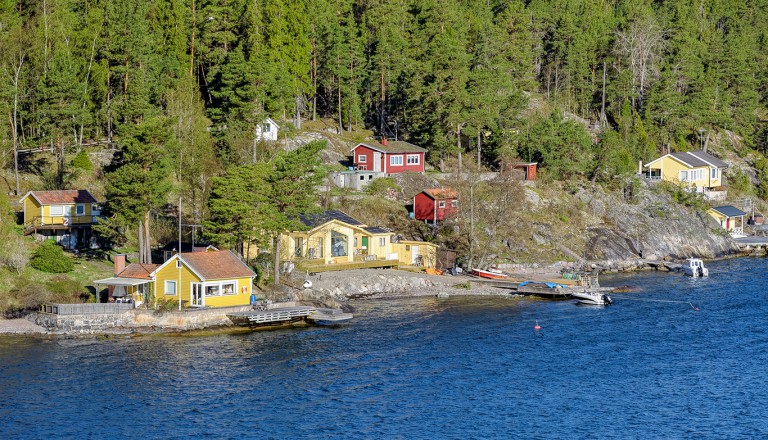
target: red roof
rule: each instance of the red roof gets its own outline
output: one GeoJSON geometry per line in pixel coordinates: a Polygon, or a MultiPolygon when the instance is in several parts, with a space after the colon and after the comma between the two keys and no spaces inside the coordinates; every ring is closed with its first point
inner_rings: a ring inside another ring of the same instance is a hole
{"type": "Polygon", "coordinates": [[[28,196],[31,195],[43,205],[64,204],[87,203],[97,203],[97,200],[86,190],[56,190],[54,191],[30,191],[22,200],[28,196]]]}
{"type": "Polygon", "coordinates": [[[404,141],[388,141],[384,144],[374,141],[366,141],[358,144],[355,148],[362,146],[364,146],[381,152],[393,154],[404,153],[427,153],[426,149],[404,141]]]}
{"type": "Polygon", "coordinates": [[[248,277],[252,277],[256,275],[237,255],[227,250],[221,251],[195,252],[181,254],[183,261],[192,269],[204,279],[208,280],[213,279],[226,279],[248,277]]]}
{"type": "Polygon", "coordinates": [[[458,192],[452,189],[448,188],[435,188],[431,189],[427,189],[422,191],[430,197],[436,200],[457,199],[459,196],[458,192]]]}
{"type": "Polygon", "coordinates": [[[147,279],[152,279],[150,275],[155,270],[160,266],[157,264],[132,263],[117,275],[117,277],[124,278],[147,279]]]}

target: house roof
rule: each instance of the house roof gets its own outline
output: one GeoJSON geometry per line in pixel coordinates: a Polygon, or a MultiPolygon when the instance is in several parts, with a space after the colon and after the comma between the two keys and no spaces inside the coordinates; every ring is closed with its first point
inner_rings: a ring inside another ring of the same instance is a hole
{"type": "Polygon", "coordinates": [[[376,226],[372,227],[364,227],[363,229],[367,232],[374,234],[385,234],[390,233],[392,232],[388,229],[383,227],[376,226]]]}
{"type": "Polygon", "coordinates": [[[119,278],[146,279],[152,279],[151,274],[161,265],[155,264],[135,263],[131,263],[122,271],[116,276],[119,278]]]}
{"type": "Polygon", "coordinates": [[[427,153],[426,149],[409,143],[404,141],[386,141],[386,145],[375,141],[366,141],[357,145],[353,150],[362,145],[377,151],[391,154],[404,153],[427,153]]]}
{"type": "Polygon", "coordinates": [[[20,202],[29,196],[34,197],[41,205],[64,204],[87,203],[97,203],[97,200],[92,196],[88,190],[55,190],[53,191],[29,191],[20,201],[20,202]]]}
{"type": "Polygon", "coordinates": [[[328,210],[315,214],[303,215],[299,215],[299,219],[302,223],[311,228],[314,228],[333,220],[337,220],[353,226],[363,226],[363,223],[341,211],[337,210],[328,210]]]}
{"type": "Polygon", "coordinates": [[[434,188],[432,189],[426,189],[422,192],[424,193],[433,199],[437,200],[454,199],[458,198],[459,196],[458,192],[450,188],[434,188]]]}
{"type": "Polygon", "coordinates": [[[268,117],[263,120],[263,123],[269,122],[270,123],[279,129],[280,128],[278,124],[272,119],[268,117]]]}
{"type": "Polygon", "coordinates": [[[228,279],[235,278],[252,277],[256,275],[254,271],[243,262],[239,257],[229,250],[221,251],[195,252],[181,254],[181,258],[186,265],[202,278],[205,280],[216,279],[228,279]]]}
{"type": "Polygon", "coordinates": [[[712,209],[727,217],[736,217],[743,216],[747,215],[747,213],[735,207],[730,205],[714,207],[712,209]]]}
{"type": "Polygon", "coordinates": [[[726,168],[730,166],[727,163],[717,158],[710,154],[703,151],[694,151],[690,152],[677,152],[668,154],[646,164],[646,168],[655,162],[659,161],[665,157],[671,157],[689,167],[689,168],[706,167],[713,166],[719,168],[726,168]]]}

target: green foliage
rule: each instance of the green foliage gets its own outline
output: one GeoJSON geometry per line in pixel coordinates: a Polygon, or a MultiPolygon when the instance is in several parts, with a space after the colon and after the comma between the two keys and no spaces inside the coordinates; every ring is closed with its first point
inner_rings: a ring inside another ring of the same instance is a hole
{"type": "Polygon", "coordinates": [[[392,191],[390,190],[399,191],[400,189],[396,183],[394,178],[388,178],[379,178],[374,180],[366,186],[365,191],[368,195],[386,196],[392,191]]]}
{"type": "Polygon", "coordinates": [[[729,188],[740,192],[743,194],[750,194],[752,191],[752,186],[748,175],[738,167],[732,167],[726,170],[727,173],[726,178],[729,188]]]}
{"type": "Polygon", "coordinates": [[[680,204],[694,209],[700,212],[706,212],[710,207],[708,203],[704,200],[703,196],[697,193],[693,189],[682,187],[682,186],[667,182],[662,182],[659,186],[668,192],[674,201],[680,204]]]}
{"type": "Polygon", "coordinates": [[[71,258],[65,254],[62,248],[51,241],[44,241],[33,253],[32,257],[29,262],[30,266],[41,271],[51,273],[62,273],[71,272],[74,268],[74,264],[71,258]]]}
{"type": "Polygon", "coordinates": [[[550,176],[556,179],[564,179],[576,176],[584,176],[593,170],[595,153],[589,136],[584,127],[576,122],[564,119],[560,112],[554,112],[531,127],[530,135],[523,145],[523,149],[530,151],[533,158],[542,163],[542,167],[546,168],[550,176]]]}
{"type": "Polygon", "coordinates": [[[17,278],[14,285],[7,294],[0,296],[0,313],[7,318],[17,318],[38,310],[43,303],[81,303],[90,299],[91,295],[81,283],[65,275],[60,275],[45,281],[34,280],[26,277],[17,278]]]}
{"type": "Polygon", "coordinates": [[[78,153],[72,160],[72,166],[77,169],[89,172],[93,171],[93,164],[88,153],[85,149],[81,149],[78,153]]]}
{"type": "Polygon", "coordinates": [[[761,155],[755,162],[755,167],[757,171],[758,184],[756,190],[758,197],[759,197],[765,200],[768,199],[768,159],[761,155]]]}
{"type": "Polygon", "coordinates": [[[162,315],[166,313],[178,310],[179,306],[178,299],[170,298],[159,298],[156,302],[154,310],[154,313],[158,315],[162,315]]]}

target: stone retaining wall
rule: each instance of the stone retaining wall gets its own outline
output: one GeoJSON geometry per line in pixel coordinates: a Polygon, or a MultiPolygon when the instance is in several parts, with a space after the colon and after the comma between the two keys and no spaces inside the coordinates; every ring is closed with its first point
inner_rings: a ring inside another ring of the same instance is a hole
{"type": "Polygon", "coordinates": [[[162,314],[152,310],[135,309],[124,313],[116,314],[96,314],[62,315],[43,313],[38,313],[28,316],[29,320],[53,332],[71,334],[129,333],[145,329],[150,329],[156,331],[181,331],[196,330],[213,327],[232,326],[233,324],[226,315],[229,313],[250,310],[250,306],[234,307],[163,312],[162,314]]]}

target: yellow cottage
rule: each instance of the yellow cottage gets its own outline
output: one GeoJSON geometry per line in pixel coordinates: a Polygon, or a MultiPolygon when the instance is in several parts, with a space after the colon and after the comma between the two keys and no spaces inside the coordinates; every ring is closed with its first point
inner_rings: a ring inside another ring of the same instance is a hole
{"type": "Polygon", "coordinates": [[[140,304],[154,297],[155,301],[166,300],[182,301],[183,306],[200,307],[222,307],[246,305],[250,304],[253,282],[256,275],[237,255],[230,251],[209,250],[205,252],[182,253],[174,255],[161,265],[134,263],[125,267],[125,256],[118,255],[115,259],[115,277],[95,281],[95,283],[110,286],[112,291],[111,297],[121,302],[125,298],[133,300],[136,304],[140,304]]]}
{"type": "Polygon", "coordinates": [[[305,261],[310,263],[327,265],[360,262],[388,261],[393,265],[408,265],[434,267],[436,260],[436,246],[430,243],[418,241],[399,242],[395,240],[393,232],[383,227],[369,226],[341,211],[329,210],[314,215],[300,216],[300,221],[307,226],[308,231],[293,231],[281,235],[281,261],[305,261]]]}
{"type": "Polygon", "coordinates": [[[42,238],[55,240],[59,244],[67,248],[90,246],[95,246],[95,242],[92,242],[91,226],[96,223],[101,214],[97,200],[86,190],[59,190],[55,191],[30,191],[19,200],[23,210],[23,221],[25,235],[36,234],[42,238]]]}
{"type": "Polygon", "coordinates": [[[645,165],[648,170],[647,175],[652,180],[661,180],[676,183],[695,188],[697,192],[704,193],[723,185],[722,171],[729,167],[727,163],[703,151],[695,151],[693,152],[679,152],[667,154],[645,165]]]}
{"type": "Polygon", "coordinates": [[[721,227],[735,237],[740,237],[744,236],[744,218],[747,214],[747,213],[731,205],[727,205],[710,208],[707,213],[716,220],[717,220],[721,227]]]}

